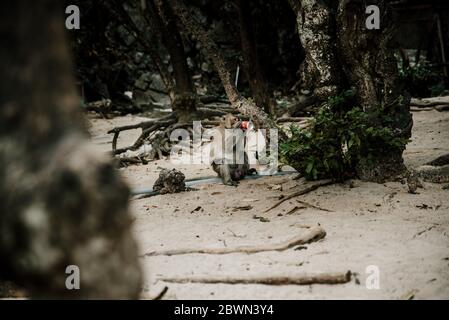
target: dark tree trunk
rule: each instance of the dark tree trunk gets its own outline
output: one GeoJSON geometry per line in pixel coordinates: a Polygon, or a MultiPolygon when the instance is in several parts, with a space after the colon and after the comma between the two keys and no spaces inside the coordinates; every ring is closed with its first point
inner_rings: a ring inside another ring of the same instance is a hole
{"type": "Polygon", "coordinates": [[[244,58],[244,64],[245,72],[247,76],[252,94],[257,105],[264,108],[265,112],[272,115],[275,115],[275,102],[269,92],[267,82],[260,65],[257,51],[257,47],[253,27],[253,20],[251,12],[250,1],[246,0],[237,0],[237,7],[239,19],[240,33],[242,51],[244,58]]]}
{"type": "MultiPolygon", "coordinates": [[[[393,122],[388,124],[380,123],[379,119],[373,118],[373,125],[380,127],[387,126],[395,132],[396,136],[406,139],[410,138],[413,124],[409,106],[411,97],[403,89],[399,79],[399,75],[392,41],[394,34],[394,27],[388,6],[385,0],[378,0],[369,2],[380,7],[381,25],[381,30],[367,30],[365,24],[366,15],[365,10],[366,6],[365,1],[359,0],[340,1],[337,18],[338,32],[338,48],[345,75],[351,85],[356,88],[356,92],[359,103],[365,112],[374,114],[379,111],[392,118],[393,122]]],[[[374,158],[362,159],[357,166],[357,173],[361,179],[373,181],[384,181],[395,177],[405,171],[402,157],[403,149],[385,151],[379,146],[374,154],[374,158]]],[[[369,147],[376,149],[376,145],[369,147]]]]}
{"type": "Polygon", "coordinates": [[[298,33],[303,47],[305,51],[305,58],[301,66],[301,88],[313,92],[316,97],[325,100],[330,96],[338,94],[341,89],[341,71],[337,55],[335,23],[335,8],[338,1],[332,0],[289,0],[290,4],[295,11],[297,18],[298,33]]]}
{"type": "Polygon", "coordinates": [[[252,118],[257,124],[262,126],[271,122],[267,114],[255,104],[242,97],[235,86],[234,87],[232,76],[228,66],[216,43],[212,40],[204,29],[193,17],[183,2],[179,0],[169,0],[172,8],[175,14],[179,19],[183,27],[200,42],[204,52],[212,62],[221,80],[228,98],[233,107],[240,111],[242,113],[252,118]]]}
{"type": "Polygon", "coordinates": [[[156,31],[155,33],[145,32],[140,29],[124,8],[122,1],[112,1],[113,6],[108,6],[111,12],[116,13],[115,15],[118,21],[132,31],[136,36],[136,38],[144,48],[146,53],[149,54],[150,58],[157,70],[169,93],[171,99],[173,100],[173,94],[175,86],[167,67],[163,62],[158,53],[159,43],[162,42],[157,39],[157,35],[159,35],[158,25],[154,21],[154,19],[146,19],[150,29],[156,31]]]}
{"type": "MultiPolygon", "coordinates": [[[[372,114],[380,113],[390,116],[393,120],[390,124],[383,123],[378,117],[372,116],[372,125],[379,127],[385,126],[394,131],[397,137],[406,139],[411,136],[412,120],[409,110],[409,95],[403,91],[398,80],[398,71],[393,49],[391,43],[393,32],[388,7],[385,0],[373,0],[369,4],[378,5],[381,11],[381,30],[367,30],[365,26],[366,16],[365,11],[367,4],[362,0],[342,0],[338,1],[322,0],[289,0],[293,9],[297,11],[298,29],[302,43],[306,51],[306,57],[303,66],[304,85],[312,90],[317,97],[324,99],[337,94],[343,90],[351,88],[355,89],[357,99],[365,112],[372,114]]],[[[402,157],[403,149],[385,152],[381,146],[373,145],[369,148],[376,150],[374,158],[366,159],[362,158],[357,166],[357,173],[361,179],[374,181],[382,181],[393,178],[405,170],[402,157]]]]}
{"type": "Polygon", "coordinates": [[[64,11],[57,0],[48,0],[36,2],[19,0],[12,2],[0,1],[0,12],[4,13],[0,22],[0,72],[2,79],[0,91],[0,277],[9,279],[28,289],[33,296],[67,298],[137,298],[140,291],[141,271],[138,262],[136,245],[132,237],[130,228],[131,220],[128,210],[128,188],[108,161],[92,149],[87,141],[71,74],[71,65],[66,49],[64,33],[64,11]],[[69,291],[66,287],[66,268],[70,265],[77,265],[80,271],[80,290],[69,291]]]}
{"type": "Polygon", "coordinates": [[[180,122],[189,122],[195,114],[196,110],[195,106],[198,101],[196,94],[196,90],[194,86],[190,71],[187,64],[187,58],[184,50],[182,38],[177,26],[174,15],[170,6],[165,1],[159,0],[153,0],[155,3],[149,2],[149,11],[152,18],[160,31],[162,41],[169,54],[175,80],[174,96],[173,101],[173,109],[176,113],[180,122]]]}

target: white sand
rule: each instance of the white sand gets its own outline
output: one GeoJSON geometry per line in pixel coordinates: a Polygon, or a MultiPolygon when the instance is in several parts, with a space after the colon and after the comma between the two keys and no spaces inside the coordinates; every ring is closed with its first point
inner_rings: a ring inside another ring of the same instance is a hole
{"type": "MultiPolygon", "coordinates": [[[[290,215],[285,214],[299,204],[293,198],[267,214],[261,213],[277,201],[276,196],[289,194],[300,188],[304,180],[294,181],[291,176],[269,177],[243,182],[236,188],[219,185],[203,185],[197,191],[132,200],[131,207],[135,220],[134,227],[141,253],[166,249],[215,247],[277,243],[307,230],[300,226],[321,224],[328,234],[323,240],[306,245],[307,249],[251,254],[158,256],[141,258],[146,278],[141,297],[147,298],[157,294],[166,285],[170,288],[165,299],[384,299],[399,299],[412,296],[416,299],[449,299],[449,191],[442,190],[442,185],[425,183],[425,187],[416,195],[409,194],[405,185],[398,183],[375,184],[356,181],[354,189],[344,185],[334,185],[321,188],[297,199],[331,210],[327,212],[311,208],[302,209],[290,215]],[[347,271],[357,273],[351,282],[343,285],[279,286],[253,285],[169,284],[157,280],[163,277],[196,276],[243,276],[347,271]],[[368,290],[365,284],[367,278],[366,267],[376,265],[380,270],[379,289],[368,290]],[[250,211],[232,211],[235,206],[253,205],[250,211]],[[269,223],[254,219],[254,215],[266,217],[269,223]],[[270,190],[277,185],[282,185],[282,190],[270,190]]],[[[426,111],[414,114],[414,136],[405,154],[406,164],[415,167],[449,152],[449,112],[426,111]]],[[[157,166],[169,168],[174,167],[166,161],[156,161],[144,166],[133,166],[120,170],[132,188],[151,187],[158,175],[157,166]]],[[[111,136],[105,132],[116,125],[135,123],[143,119],[130,116],[107,120],[90,117],[93,140],[101,151],[110,150],[111,136]]],[[[214,175],[213,171],[205,165],[176,167],[189,178],[214,175]]],[[[118,144],[125,145],[134,141],[140,132],[136,130],[125,134],[118,144]]]]}

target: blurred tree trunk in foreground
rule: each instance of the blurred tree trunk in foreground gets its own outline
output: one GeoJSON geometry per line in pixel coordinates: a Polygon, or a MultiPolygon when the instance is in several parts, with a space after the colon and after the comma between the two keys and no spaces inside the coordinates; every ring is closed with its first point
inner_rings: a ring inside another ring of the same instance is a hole
{"type": "Polygon", "coordinates": [[[0,5],[2,16],[0,23],[0,73],[1,77],[0,100],[0,278],[11,280],[28,290],[33,296],[69,298],[137,298],[140,291],[141,271],[138,262],[136,244],[131,234],[131,220],[128,211],[128,189],[106,158],[95,152],[88,143],[79,110],[71,74],[71,68],[64,37],[64,13],[57,0],[48,0],[36,2],[19,0],[12,2],[2,1],[0,5]],[[77,265],[80,271],[80,290],[69,291],[66,287],[66,268],[70,265],[77,265]]]}

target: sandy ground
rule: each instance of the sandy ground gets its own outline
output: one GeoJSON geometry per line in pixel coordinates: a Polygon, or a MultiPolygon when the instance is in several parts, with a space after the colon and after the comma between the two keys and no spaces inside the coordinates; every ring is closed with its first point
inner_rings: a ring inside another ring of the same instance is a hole
{"type": "MultiPolygon", "coordinates": [[[[320,225],[328,232],[324,239],[307,245],[300,250],[291,249],[281,252],[266,252],[248,255],[239,253],[223,255],[197,254],[143,257],[141,261],[145,276],[142,299],[157,295],[166,285],[169,289],[164,299],[434,299],[449,299],[449,191],[442,190],[442,185],[426,183],[415,195],[407,193],[406,186],[399,183],[378,184],[355,181],[352,187],[348,184],[326,186],[297,199],[331,211],[324,211],[313,208],[303,208],[289,215],[290,210],[301,205],[294,198],[268,213],[262,212],[273,205],[281,195],[287,195],[302,188],[304,180],[294,180],[290,176],[266,177],[260,179],[243,181],[235,188],[216,184],[199,186],[197,191],[141,199],[133,198],[131,205],[134,218],[134,230],[142,254],[154,251],[179,248],[214,248],[277,243],[307,231],[303,225],[320,225]],[[356,274],[349,283],[336,285],[291,285],[273,286],[261,285],[181,284],[165,283],[159,278],[190,276],[262,276],[328,272],[343,272],[348,270],[356,274]],[[372,274],[368,267],[374,265],[379,269],[379,289],[368,289],[366,282],[372,274]],[[251,206],[249,210],[240,210],[241,206],[251,206]]],[[[404,157],[408,166],[415,167],[449,152],[449,112],[425,111],[414,114],[413,140],[408,147],[404,157]]],[[[132,188],[151,187],[158,176],[158,167],[176,167],[167,161],[156,161],[147,165],[133,166],[120,170],[132,188]]],[[[101,151],[110,151],[111,136],[106,134],[107,130],[117,125],[136,123],[143,118],[129,116],[107,120],[90,117],[92,139],[101,151]]],[[[213,175],[213,171],[205,165],[177,166],[189,178],[213,175]]],[[[123,135],[118,145],[128,145],[140,134],[138,130],[123,135]]]]}

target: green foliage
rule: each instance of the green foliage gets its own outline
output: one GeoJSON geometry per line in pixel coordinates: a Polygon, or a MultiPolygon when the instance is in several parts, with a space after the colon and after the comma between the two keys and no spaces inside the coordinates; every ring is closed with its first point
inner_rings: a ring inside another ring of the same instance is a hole
{"type": "Polygon", "coordinates": [[[325,178],[332,178],[338,180],[343,180],[355,174],[355,166],[361,158],[372,159],[379,150],[387,153],[394,149],[403,149],[408,141],[408,139],[397,137],[392,129],[393,118],[383,111],[368,113],[357,107],[350,107],[355,104],[352,91],[348,91],[340,95],[329,99],[319,110],[314,119],[307,128],[301,129],[292,125],[286,133],[291,139],[281,142],[280,147],[281,161],[290,165],[303,174],[310,180],[315,180],[325,178]]]}
{"type": "Polygon", "coordinates": [[[442,72],[434,69],[429,63],[423,62],[413,66],[409,66],[405,68],[399,63],[399,72],[400,78],[404,84],[406,88],[413,96],[417,97],[421,97],[438,96],[446,89],[444,84],[442,72]]]}

